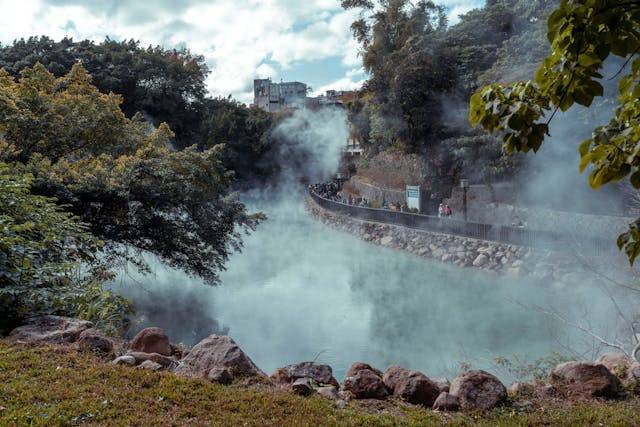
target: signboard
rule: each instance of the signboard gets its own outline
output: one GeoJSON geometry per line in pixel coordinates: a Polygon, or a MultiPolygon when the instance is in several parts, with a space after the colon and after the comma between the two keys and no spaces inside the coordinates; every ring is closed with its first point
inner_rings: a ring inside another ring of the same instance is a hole
{"type": "Polygon", "coordinates": [[[416,209],[421,210],[421,192],[419,186],[406,186],[406,203],[409,209],[416,209]]]}

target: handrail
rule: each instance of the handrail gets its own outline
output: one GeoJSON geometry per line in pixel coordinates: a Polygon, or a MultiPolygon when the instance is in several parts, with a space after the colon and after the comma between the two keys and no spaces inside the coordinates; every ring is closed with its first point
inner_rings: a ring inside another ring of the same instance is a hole
{"type": "Polygon", "coordinates": [[[324,198],[309,188],[309,194],[318,205],[328,210],[363,220],[403,226],[428,231],[522,246],[565,252],[578,252],[582,254],[596,256],[615,253],[616,249],[611,239],[595,236],[582,235],[578,236],[567,233],[561,233],[495,224],[476,223],[456,219],[433,216],[351,205],[324,198]]]}

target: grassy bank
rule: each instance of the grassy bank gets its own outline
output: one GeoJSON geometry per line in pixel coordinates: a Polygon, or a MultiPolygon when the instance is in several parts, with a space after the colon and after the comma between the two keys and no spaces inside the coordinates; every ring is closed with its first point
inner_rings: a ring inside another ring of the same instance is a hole
{"type": "Polygon", "coordinates": [[[80,354],[70,349],[46,347],[14,347],[0,340],[0,425],[72,425],[79,424],[102,425],[277,425],[435,425],[447,423],[454,425],[587,425],[640,425],[640,402],[636,399],[623,402],[589,403],[571,406],[544,403],[544,410],[536,401],[537,410],[527,413],[506,407],[484,415],[462,414],[444,416],[431,411],[378,405],[379,414],[374,407],[353,403],[345,410],[338,410],[332,402],[318,397],[302,398],[285,393],[210,384],[203,381],[179,378],[169,373],[156,373],[106,364],[104,360],[89,354],[80,354]]]}

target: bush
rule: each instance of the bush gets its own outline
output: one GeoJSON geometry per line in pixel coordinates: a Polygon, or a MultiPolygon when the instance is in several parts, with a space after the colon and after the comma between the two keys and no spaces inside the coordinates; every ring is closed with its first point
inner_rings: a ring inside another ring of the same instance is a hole
{"type": "Polygon", "coordinates": [[[127,301],[104,290],[99,280],[109,274],[97,258],[102,243],[87,232],[84,224],[55,204],[54,199],[31,194],[30,189],[33,179],[30,175],[17,172],[16,168],[0,162],[0,314],[0,333],[6,333],[29,317],[44,314],[56,314],[80,317],[93,321],[109,332],[122,326],[127,312],[131,311],[127,301]]]}

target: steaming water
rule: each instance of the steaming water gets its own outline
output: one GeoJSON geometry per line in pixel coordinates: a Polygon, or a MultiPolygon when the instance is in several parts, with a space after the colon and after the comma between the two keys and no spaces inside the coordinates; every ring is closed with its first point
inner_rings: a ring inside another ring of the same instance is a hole
{"type": "Polygon", "coordinates": [[[457,372],[459,362],[469,362],[475,367],[496,370],[491,361],[496,356],[518,357],[525,360],[533,360],[563,349],[563,345],[577,342],[578,332],[537,312],[521,307],[518,302],[546,307],[562,307],[568,317],[581,318],[586,310],[591,325],[606,327],[612,309],[594,289],[586,285],[569,289],[526,281],[515,281],[470,269],[463,269],[415,257],[405,253],[367,244],[353,236],[330,229],[307,216],[300,203],[272,205],[249,204],[267,213],[270,218],[246,239],[243,254],[234,254],[222,276],[223,285],[214,289],[175,271],[156,266],[155,276],[134,279],[124,275],[119,282],[120,291],[136,301],[143,320],[132,328],[134,333],[144,326],[160,326],[166,329],[174,341],[192,344],[210,333],[229,333],[264,371],[269,373],[279,366],[313,359],[330,364],[339,380],[352,362],[365,361],[383,369],[393,363],[420,370],[431,376],[450,376],[457,372]]]}

